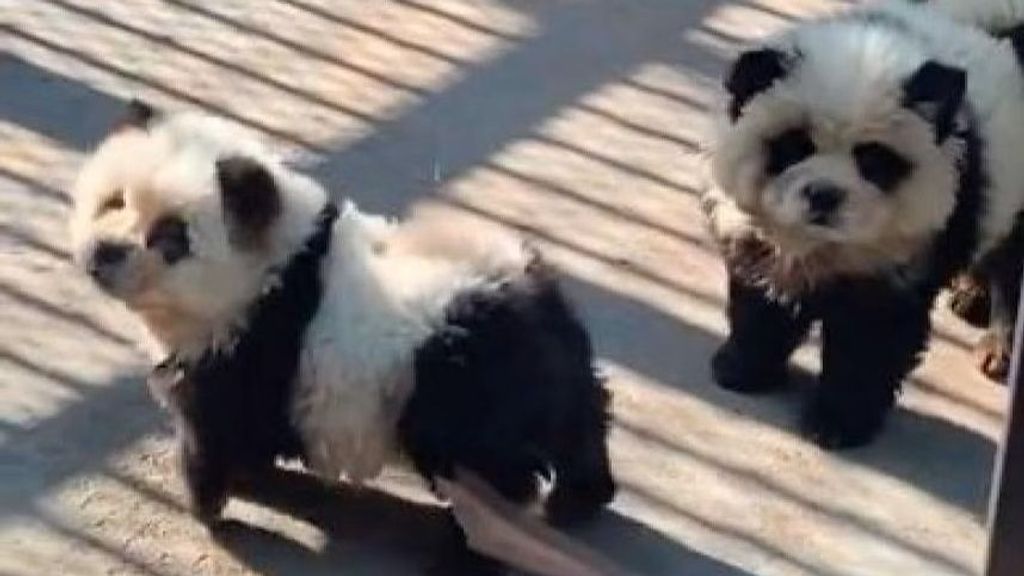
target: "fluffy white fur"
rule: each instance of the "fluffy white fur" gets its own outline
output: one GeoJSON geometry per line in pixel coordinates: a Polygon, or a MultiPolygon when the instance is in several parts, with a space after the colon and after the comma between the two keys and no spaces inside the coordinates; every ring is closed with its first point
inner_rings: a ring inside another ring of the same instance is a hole
{"type": "Polygon", "coordinates": [[[497,283],[524,272],[530,258],[520,243],[502,235],[471,235],[435,226],[424,226],[420,220],[398,227],[359,213],[352,205],[347,205],[336,226],[334,245],[326,273],[329,287],[316,318],[308,328],[302,357],[300,385],[293,418],[307,441],[312,467],[328,477],[345,476],[355,483],[377,475],[391,453],[390,439],[394,424],[410,390],[413,353],[442,323],[445,307],[457,293],[497,283]]]}
{"type": "Polygon", "coordinates": [[[212,343],[221,346],[241,317],[242,310],[262,291],[268,279],[265,273],[271,267],[285,262],[311,232],[316,214],[328,196],[314,181],[286,169],[249,131],[222,120],[195,113],[181,113],[143,130],[126,126],[106,139],[83,167],[73,188],[74,210],[70,228],[75,259],[83,265],[99,241],[118,241],[135,247],[111,291],[139,314],[155,339],[159,354],[172,350],[185,355],[197,354],[212,343]],[[265,164],[287,196],[265,246],[259,251],[240,252],[232,246],[222,210],[214,166],[217,158],[235,154],[253,157],[265,164]],[[179,216],[187,223],[193,256],[173,266],[167,266],[157,253],[145,249],[145,234],[160,217],[170,214],[179,216]],[[124,208],[108,209],[103,205],[116,196],[122,198],[124,208]]]}
{"type": "MultiPolygon", "coordinates": [[[[198,114],[180,114],[158,121],[147,129],[127,128],[111,136],[87,162],[76,185],[72,234],[78,260],[85,261],[97,242],[115,240],[135,247],[111,292],[138,313],[165,353],[198,354],[212,346],[230,345],[230,336],[244,319],[245,308],[276,280],[274,270],[288,260],[311,234],[316,216],[329,197],[317,183],[289,169],[245,131],[221,120],[198,114]],[[238,154],[255,158],[272,173],[282,197],[281,213],[258,250],[241,250],[231,242],[214,169],[217,158],[238,154]],[[145,232],[157,218],[171,212],[187,221],[194,255],[170,267],[144,247],[145,232]],[[112,209],[101,208],[113,194],[124,194],[124,207],[112,209]]],[[[359,481],[375,476],[393,453],[393,425],[411,389],[411,363],[415,348],[441,324],[445,305],[461,290],[497,283],[524,272],[532,257],[520,242],[491,230],[431,220],[423,214],[401,224],[361,213],[347,202],[334,228],[331,250],[324,264],[325,291],[319,310],[306,332],[292,414],[310,455],[312,468],[327,477],[359,481]]]]}
{"type": "Polygon", "coordinates": [[[895,1],[860,9],[861,16],[875,14],[900,22],[904,31],[871,24],[849,14],[801,25],[766,44],[800,56],[795,70],[750,101],[735,124],[722,115],[711,150],[711,188],[705,201],[715,234],[729,246],[739,238],[768,234],[787,261],[780,265],[798,275],[821,277],[839,273],[870,273],[908,262],[944,226],[953,209],[957,183],[957,162],[962,152],[954,143],[936,147],[929,124],[902,105],[902,83],[929,58],[968,71],[967,103],[975,115],[985,148],[989,185],[985,192],[986,210],[981,219],[981,256],[1008,234],[1024,201],[1024,79],[1009,43],[997,41],[981,30],[962,25],[928,6],[895,1]],[[881,141],[913,162],[915,169],[894,194],[883,194],[859,176],[850,151],[855,143],[881,141]],[[765,176],[765,141],[790,127],[808,126],[818,153],[774,179],[765,176]],[[828,228],[805,225],[807,205],[799,193],[807,182],[819,179],[834,182],[849,192],[838,224],[828,228]]]}
{"type": "Polygon", "coordinates": [[[995,32],[1004,31],[1024,23],[1024,0],[929,0],[931,6],[951,16],[956,20],[976,26],[986,30],[995,32]]]}

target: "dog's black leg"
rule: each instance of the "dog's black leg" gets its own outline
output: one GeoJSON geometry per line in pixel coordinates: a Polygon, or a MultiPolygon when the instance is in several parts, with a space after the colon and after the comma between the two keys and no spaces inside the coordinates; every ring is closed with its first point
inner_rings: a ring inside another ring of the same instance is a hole
{"type": "Polygon", "coordinates": [[[180,432],[180,447],[181,467],[185,483],[190,509],[197,519],[208,525],[214,524],[219,518],[220,514],[227,502],[229,487],[229,465],[217,449],[185,424],[180,432]]]}
{"type": "Polygon", "coordinates": [[[788,377],[787,362],[792,353],[805,339],[811,323],[809,314],[795,306],[786,305],[769,298],[763,290],[748,286],[736,278],[730,278],[727,313],[731,331],[726,342],[716,353],[712,361],[713,378],[722,388],[745,393],[756,393],[784,385],[788,377]]]}
{"type": "Polygon", "coordinates": [[[903,379],[917,364],[926,345],[930,324],[929,313],[931,301],[880,283],[865,282],[840,287],[828,298],[823,310],[823,349],[821,382],[815,396],[805,413],[804,422],[805,430],[814,441],[825,448],[846,448],[859,446],[870,442],[881,428],[903,379]]]}
{"type": "Polygon", "coordinates": [[[577,523],[588,519],[596,514],[613,499],[616,488],[610,469],[607,441],[607,415],[608,393],[598,383],[588,386],[595,393],[574,411],[574,417],[567,419],[560,435],[554,457],[555,485],[546,503],[546,514],[552,524],[563,526],[577,523]]]}

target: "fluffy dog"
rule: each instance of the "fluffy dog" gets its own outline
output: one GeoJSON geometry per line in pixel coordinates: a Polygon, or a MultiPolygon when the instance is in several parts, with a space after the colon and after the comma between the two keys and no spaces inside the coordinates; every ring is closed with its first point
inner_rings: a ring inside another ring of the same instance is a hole
{"type": "MultiPolygon", "coordinates": [[[[825,447],[851,447],[869,442],[880,429],[904,377],[915,367],[928,342],[929,312],[937,293],[960,271],[979,263],[1018,258],[1019,215],[1024,204],[1024,80],[1012,41],[995,38],[926,4],[890,2],[803,24],[740,55],[725,80],[728,99],[711,152],[712,183],[704,200],[713,232],[723,246],[730,273],[728,313],[730,336],[713,359],[713,373],[720,386],[743,392],[759,392],[785,382],[787,361],[814,321],[822,321],[823,353],[820,383],[803,419],[808,435],[825,447]]],[[[1011,319],[1020,286],[1019,266],[1000,265],[997,286],[1000,314],[1011,319]]]]}
{"type": "MultiPolygon", "coordinates": [[[[1008,376],[1015,318],[1012,314],[1016,309],[1014,284],[1010,285],[1010,291],[1001,286],[1012,276],[1020,276],[1024,270],[1024,236],[1020,232],[1024,227],[1018,227],[1018,239],[1006,242],[1002,251],[973,265],[969,271],[958,276],[953,282],[950,308],[959,316],[973,325],[989,329],[975,348],[976,359],[982,372],[993,379],[1001,380],[1008,376]]],[[[998,38],[1008,40],[1015,49],[1024,74],[1024,0],[979,0],[972,2],[962,2],[958,0],[932,0],[932,6],[969,25],[976,26],[998,38]]]]}
{"type": "Polygon", "coordinates": [[[397,455],[405,455],[428,482],[453,476],[456,467],[472,471],[508,499],[523,504],[537,496],[539,477],[553,478],[554,487],[546,503],[549,519],[568,522],[593,514],[614,497],[605,441],[609,395],[595,372],[589,338],[558,289],[551,270],[522,243],[491,231],[467,229],[424,216],[399,224],[359,212],[350,202],[337,210],[322,187],[284,165],[241,128],[194,112],[166,116],[136,101],[127,122],[106,139],[84,165],[76,184],[72,232],[76,258],[102,289],[139,315],[165,356],[151,378],[151,386],[174,413],[180,433],[182,467],[194,512],[204,521],[216,520],[237,481],[273,466],[278,458],[298,458],[318,476],[357,483],[373,478],[397,455]]]}

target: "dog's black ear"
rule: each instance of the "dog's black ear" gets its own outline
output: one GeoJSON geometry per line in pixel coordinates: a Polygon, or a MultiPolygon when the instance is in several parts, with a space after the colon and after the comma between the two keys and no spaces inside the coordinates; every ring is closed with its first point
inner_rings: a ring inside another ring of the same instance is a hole
{"type": "Polygon", "coordinates": [[[119,120],[115,125],[115,129],[132,128],[145,129],[149,127],[161,117],[162,113],[153,106],[143,100],[132,98],[127,104],[119,120]]]}
{"type": "Polygon", "coordinates": [[[942,143],[954,130],[957,115],[961,108],[965,97],[967,86],[967,76],[964,70],[933,61],[926,61],[904,84],[904,105],[919,114],[933,125],[937,143],[942,143]]]}
{"type": "Polygon", "coordinates": [[[729,109],[730,118],[734,122],[738,119],[743,108],[753,97],[767,89],[778,80],[786,76],[788,55],[778,50],[767,48],[742,53],[733,65],[724,82],[724,86],[732,98],[729,109]]]}
{"type": "Polygon", "coordinates": [[[232,232],[232,240],[238,243],[249,244],[259,239],[279,214],[281,207],[281,201],[276,183],[271,173],[257,160],[246,156],[229,156],[217,160],[216,171],[225,215],[229,218],[232,232]]]}

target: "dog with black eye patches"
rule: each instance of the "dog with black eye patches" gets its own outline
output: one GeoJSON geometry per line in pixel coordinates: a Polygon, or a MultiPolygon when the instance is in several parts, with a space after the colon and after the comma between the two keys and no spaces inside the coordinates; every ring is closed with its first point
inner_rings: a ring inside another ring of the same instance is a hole
{"type": "MultiPolygon", "coordinates": [[[[349,202],[337,208],[320,185],[282,163],[245,130],[222,120],[196,113],[165,114],[134,101],[128,119],[86,160],[74,188],[73,244],[76,258],[104,292],[124,302],[144,322],[164,359],[149,378],[152,389],[175,416],[180,437],[183,473],[194,513],[205,522],[215,521],[238,482],[271,468],[279,458],[299,459],[319,477],[359,484],[376,477],[387,463],[406,457],[432,487],[439,478],[453,480],[457,469],[474,473],[510,501],[524,505],[538,496],[540,478],[554,482],[545,504],[548,519],[562,524],[590,517],[612,499],[615,490],[606,446],[609,394],[596,373],[589,337],[558,288],[553,271],[522,242],[490,229],[450,222],[422,210],[401,224],[362,213],[349,202]]],[[[499,568],[465,549],[461,541],[446,574],[487,573],[499,568]]]]}
{"type": "Polygon", "coordinates": [[[1024,77],[1013,38],[998,38],[930,4],[895,1],[859,8],[797,26],[739,55],[725,81],[727,97],[710,151],[711,181],[703,202],[715,237],[719,240],[729,269],[728,339],[713,357],[713,376],[722,387],[745,393],[763,392],[786,382],[788,359],[816,321],[822,325],[822,367],[818,385],[804,415],[804,430],[819,444],[833,449],[867,444],[880,430],[904,378],[918,363],[928,343],[930,309],[939,291],[961,270],[999,260],[999,313],[1011,326],[1020,289],[1021,212],[1024,207],[1024,77]]]}

